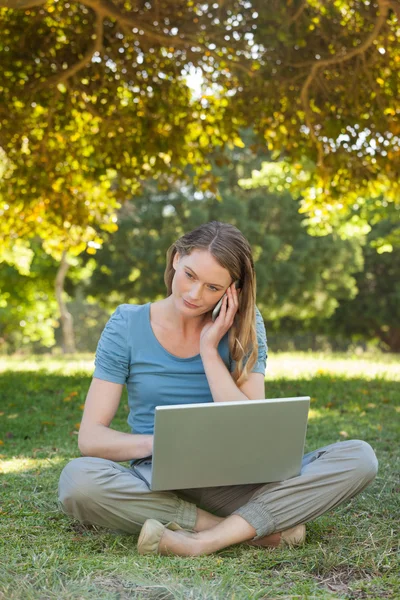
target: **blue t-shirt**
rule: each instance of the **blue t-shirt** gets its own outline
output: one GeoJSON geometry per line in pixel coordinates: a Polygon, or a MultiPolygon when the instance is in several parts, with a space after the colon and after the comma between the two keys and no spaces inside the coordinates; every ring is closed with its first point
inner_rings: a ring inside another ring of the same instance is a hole
{"type": "MultiPolygon", "coordinates": [[[[101,335],[96,352],[94,377],[114,383],[126,384],[130,411],[127,420],[133,434],[153,434],[155,407],[166,405],[213,402],[212,396],[200,354],[187,358],[180,358],[167,351],[158,341],[151,327],[149,303],[142,305],[125,304],[119,305],[108,321],[101,335]]],[[[251,371],[265,374],[266,369],[267,349],[266,333],[262,316],[256,306],[256,324],[258,344],[258,359],[251,371]]],[[[229,372],[234,372],[235,362],[230,357],[227,332],[220,341],[218,351],[229,372]]]]}

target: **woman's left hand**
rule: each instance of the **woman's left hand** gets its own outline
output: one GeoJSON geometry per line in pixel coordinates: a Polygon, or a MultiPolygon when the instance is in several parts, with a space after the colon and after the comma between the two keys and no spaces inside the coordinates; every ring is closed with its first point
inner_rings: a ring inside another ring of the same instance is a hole
{"type": "Polygon", "coordinates": [[[227,295],[223,300],[220,312],[218,316],[214,322],[211,320],[204,325],[200,335],[200,354],[201,354],[209,350],[216,350],[222,337],[225,335],[232,325],[239,305],[238,298],[238,289],[237,291],[233,282],[226,291],[227,295]]]}

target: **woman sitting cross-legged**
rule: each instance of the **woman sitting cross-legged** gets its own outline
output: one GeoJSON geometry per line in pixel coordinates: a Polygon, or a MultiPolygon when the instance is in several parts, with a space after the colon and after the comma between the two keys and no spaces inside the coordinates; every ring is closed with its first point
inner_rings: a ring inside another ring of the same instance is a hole
{"type": "Polygon", "coordinates": [[[155,492],[135,473],[135,461],[152,455],[155,406],[178,404],[265,399],[264,381],[267,352],[266,334],[262,317],[256,305],[256,278],[250,244],[239,230],[230,224],[213,221],[183,235],[168,250],[164,280],[168,291],[164,299],[143,305],[123,304],[118,307],[105,326],[97,346],[94,375],[87,395],[78,441],[82,456],[69,462],[62,471],[59,483],[59,499],[63,512],[81,522],[139,535],[138,549],[141,554],[156,553],[189,556],[208,554],[238,542],[267,547],[303,545],[305,539],[305,524],[358,494],[370,484],[376,476],[378,465],[374,450],[363,440],[351,440],[333,443],[304,455],[300,475],[279,482],[155,492]],[[130,434],[117,431],[109,427],[119,406],[124,384],[128,392],[130,434]],[[222,305],[218,317],[213,321],[211,312],[222,297],[222,305]],[[131,460],[129,468],[118,463],[131,460]]]}

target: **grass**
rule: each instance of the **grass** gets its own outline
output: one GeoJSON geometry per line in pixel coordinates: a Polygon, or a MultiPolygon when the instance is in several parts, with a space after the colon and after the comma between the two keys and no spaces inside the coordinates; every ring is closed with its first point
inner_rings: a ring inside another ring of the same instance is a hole
{"type": "MultiPolygon", "coordinates": [[[[267,397],[310,395],[312,399],[305,452],[344,439],[364,439],[372,445],[379,459],[379,473],[373,484],[353,500],[307,524],[307,544],[299,549],[280,549],[268,550],[241,545],[230,547],[213,555],[196,558],[138,556],[136,549],[137,536],[116,534],[101,528],[84,526],[67,518],[57,507],[57,484],[63,465],[78,455],[77,436],[82,410],[93,369],[93,356],[59,357],[0,357],[0,456],[1,460],[0,539],[0,598],[10,600],[128,599],[159,600],[181,599],[228,600],[289,598],[360,599],[400,598],[399,547],[399,471],[400,371],[397,357],[381,355],[363,357],[340,355],[293,353],[270,357],[266,387],[267,397]]],[[[128,432],[125,390],[113,428],[128,432]]]]}

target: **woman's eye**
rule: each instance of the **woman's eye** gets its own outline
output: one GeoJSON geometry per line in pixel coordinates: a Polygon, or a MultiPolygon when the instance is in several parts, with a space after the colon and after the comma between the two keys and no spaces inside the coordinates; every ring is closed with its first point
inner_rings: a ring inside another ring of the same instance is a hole
{"type": "MultiPolygon", "coordinates": [[[[211,290],[212,291],[219,291],[218,289],[213,286],[209,286],[209,287],[211,290]]],[[[185,271],[186,276],[192,279],[193,279],[193,277],[190,273],[186,272],[185,271]]]]}

